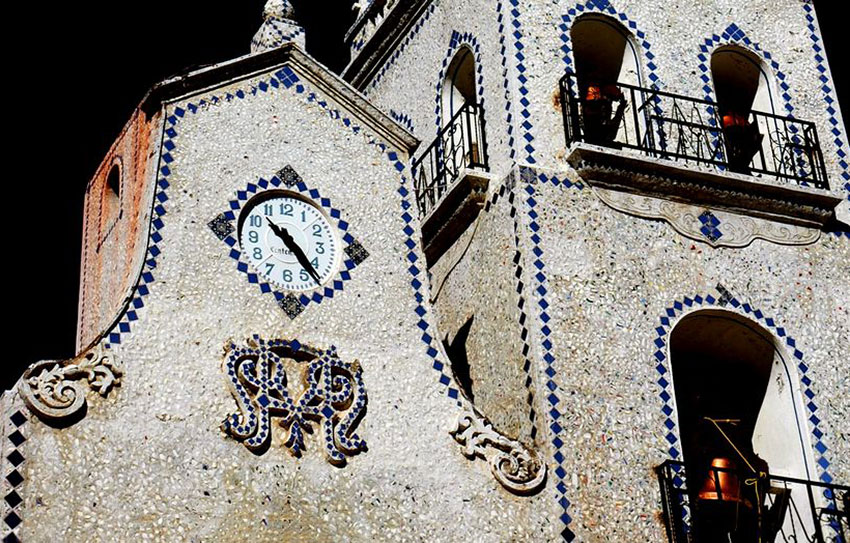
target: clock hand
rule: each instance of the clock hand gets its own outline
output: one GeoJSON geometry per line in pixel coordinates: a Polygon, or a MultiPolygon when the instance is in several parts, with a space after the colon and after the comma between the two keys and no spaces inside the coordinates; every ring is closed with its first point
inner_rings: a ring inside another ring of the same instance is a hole
{"type": "Polygon", "coordinates": [[[304,252],[285,228],[286,227],[278,226],[266,217],[268,223],[275,235],[281,239],[286,247],[294,254],[305,271],[316,281],[317,285],[321,285],[320,276],[312,265],[304,252]]]}

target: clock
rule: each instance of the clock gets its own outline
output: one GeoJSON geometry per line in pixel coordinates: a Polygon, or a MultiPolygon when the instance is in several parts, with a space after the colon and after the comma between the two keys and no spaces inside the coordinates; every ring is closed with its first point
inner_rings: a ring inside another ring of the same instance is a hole
{"type": "Polygon", "coordinates": [[[322,286],[336,274],[341,258],[341,244],[336,231],[323,211],[311,201],[295,193],[284,191],[270,190],[256,196],[245,205],[238,221],[238,234],[243,256],[260,277],[286,291],[308,291],[322,286]]]}

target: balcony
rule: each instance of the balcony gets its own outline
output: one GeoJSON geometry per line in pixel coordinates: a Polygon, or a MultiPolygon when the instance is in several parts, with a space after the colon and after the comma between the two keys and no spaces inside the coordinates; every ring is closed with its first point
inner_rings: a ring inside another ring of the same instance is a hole
{"type": "Polygon", "coordinates": [[[422,224],[423,245],[428,262],[432,263],[439,258],[457,237],[475,218],[485,202],[489,178],[486,174],[489,170],[484,132],[483,109],[481,105],[467,101],[453,116],[431,144],[418,159],[414,161],[412,170],[417,203],[422,224]]]}
{"type": "Polygon", "coordinates": [[[818,543],[847,542],[850,535],[848,516],[850,509],[850,487],[766,474],[760,477],[752,472],[720,467],[725,463],[716,461],[693,481],[688,478],[684,463],[668,460],[656,469],[660,485],[665,527],[669,543],[711,543],[718,541],[737,543],[818,543]]]}
{"type": "Polygon", "coordinates": [[[623,83],[582,85],[575,74],[568,73],[560,81],[561,104],[569,162],[590,184],[685,203],[723,208],[767,219],[818,228],[828,221],[840,200],[830,193],[826,170],[817,132],[812,122],[756,111],[742,113],[722,112],[717,103],[623,83]]]}

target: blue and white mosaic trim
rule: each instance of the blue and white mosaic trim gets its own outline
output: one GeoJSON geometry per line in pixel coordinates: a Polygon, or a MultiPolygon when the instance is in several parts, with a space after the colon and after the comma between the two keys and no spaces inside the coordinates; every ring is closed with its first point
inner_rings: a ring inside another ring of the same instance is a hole
{"type": "MultiPolygon", "coordinates": [[[[515,203],[515,193],[512,187],[508,193],[508,201],[511,209],[510,214],[513,218],[514,252],[515,276],[517,280],[517,305],[519,312],[519,324],[521,328],[521,338],[523,343],[522,354],[524,359],[523,368],[525,375],[525,385],[527,392],[527,403],[529,407],[528,419],[531,424],[530,436],[533,441],[537,435],[537,412],[535,402],[535,389],[532,374],[532,365],[530,340],[529,325],[526,305],[525,286],[522,279],[523,273],[522,263],[523,259],[520,242],[520,230],[519,215],[515,203]]],[[[504,185],[497,196],[503,195],[505,189],[504,185]]],[[[492,203],[496,202],[495,196],[492,203]]]]}
{"type": "Polygon", "coordinates": [[[530,238],[532,245],[535,287],[532,291],[536,293],[541,336],[542,357],[545,363],[546,387],[548,394],[546,399],[549,404],[549,427],[552,437],[552,444],[555,451],[553,457],[556,467],[553,471],[557,479],[556,488],[558,495],[558,502],[563,510],[560,519],[564,527],[561,533],[562,538],[569,542],[575,540],[575,535],[569,528],[572,519],[568,511],[571,503],[566,496],[567,491],[564,449],[566,444],[562,438],[563,428],[561,420],[562,414],[558,408],[561,392],[556,380],[557,372],[553,352],[553,346],[550,336],[552,331],[547,324],[552,319],[547,311],[549,307],[547,300],[548,291],[543,252],[540,245],[541,239],[538,233],[540,226],[538,222],[539,216],[536,210],[537,202],[534,197],[536,193],[534,186],[536,182],[547,183],[566,188],[584,189],[584,185],[580,182],[574,183],[566,179],[561,179],[536,172],[532,168],[520,167],[520,175],[528,209],[529,227],[532,233],[530,238]]]}
{"type": "MultiPolygon", "coordinates": [[[[839,165],[841,169],[841,176],[843,187],[847,192],[847,200],[850,201],[850,165],[848,165],[848,155],[847,146],[842,134],[842,124],[837,117],[838,102],[835,90],[831,83],[828,73],[822,39],[819,34],[815,21],[815,8],[811,2],[801,2],[810,35],[814,56],[817,66],[817,70],[820,74],[819,79],[828,117],[828,121],[831,127],[830,131],[839,161],[839,165]]],[[[846,237],[850,238],[850,232],[845,232],[846,237]]]]}
{"type": "Polygon", "coordinates": [[[509,76],[507,45],[507,39],[505,34],[506,26],[506,15],[504,11],[505,4],[504,0],[498,0],[496,6],[502,73],[502,77],[505,103],[506,123],[508,140],[509,156],[512,161],[515,160],[517,153],[516,144],[516,140],[514,136],[513,117],[514,116],[510,81],[513,79],[509,76]]]}
{"type": "MultiPolygon", "coordinates": [[[[525,141],[524,149],[525,153],[524,160],[530,164],[535,164],[533,143],[534,139],[531,133],[532,125],[530,119],[528,92],[525,62],[524,47],[522,40],[523,34],[520,19],[519,0],[509,0],[511,7],[510,12],[511,20],[510,24],[513,28],[512,35],[514,40],[513,47],[515,63],[516,79],[518,83],[517,90],[520,96],[519,101],[520,109],[519,113],[522,117],[521,132],[521,139],[525,141]]],[[[510,101],[507,109],[510,109],[510,101]]]]}
{"type": "Polygon", "coordinates": [[[389,113],[391,118],[400,124],[411,133],[415,132],[414,131],[414,125],[412,120],[407,114],[398,112],[390,108],[389,113]]]}
{"type": "Polygon", "coordinates": [[[236,198],[229,202],[228,210],[220,214],[209,225],[216,234],[230,249],[229,256],[237,262],[237,270],[245,274],[249,283],[256,284],[262,293],[273,295],[279,305],[289,317],[294,319],[311,303],[319,303],[326,298],[332,298],[335,293],[343,290],[345,282],[351,279],[350,272],[369,255],[349,232],[349,223],[342,219],[342,213],[333,206],[328,198],[322,197],[317,189],[309,187],[291,167],[287,166],[277,175],[268,180],[261,178],[255,183],[248,183],[244,189],[236,191],[236,198]],[[308,295],[304,293],[297,295],[276,290],[274,286],[264,281],[253,271],[249,262],[240,249],[238,241],[235,236],[235,227],[228,223],[236,220],[245,204],[254,196],[270,189],[296,190],[321,206],[340,231],[342,239],[346,246],[341,270],[329,285],[318,289],[308,295]]]}
{"type": "Polygon", "coordinates": [[[392,55],[381,68],[377,75],[372,79],[367,88],[363,89],[363,93],[366,95],[377,86],[387,72],[398,59],[409,44],[420,31],[424,25],[430,18],[436,9],[436,4],[431,3],[414,26],[404,39],[395,49],[392,55]]]}
{"type": "MultiPolygon", "coordinates": [[[[3,526],[0,532],[4,534],[3,543],[21,543],[17,531],[22,522],[20,507],[23,502],[20,492],[24,479],[21,473],[21,468],[25,461],[21,448],[27,439],[23,432],[28,419],[22,411],[16,411],[10,417],[6,427],[9,434],[2,437],[11,443],[11,452],[3,459],[4,497],[6,504],[4,508],[3,526]]],[[[9,450],[4,446],[1,450],[9,450]]]]}
{"type": "Polygon", "coordinates": [[[674,460],[681,460],[682,453],[677,446],[680,440],[676,423],[674,419],[675,409],[673,385],[670,375],[668,343],[668,336],[676,320],[685,313],[700,308],[731,308],[740,314],[756,321],[773,334],[786,345],[791,359],[795,361],[807,412],[809,424],[814,440],[814,448],[817,453],[816,459],[821,481],[830,484],[833,480],[828,471],[830,464],[827,458],[827,447],[823,441],[823,433],[820,427],[821,421],[816,413],[818,408],[815,402],[815,393],[812,386],[812,381],[808,375],[809,367],[804,361],[804,354],[798,347],[795,339],[773,318],[767,317],[759,310],[754,308],[749,304],[740,302],[721,285],[717,285],[717,296],[712,294],[689,297],[674,301],[660,318],[660,324],[655,330],[656,337],[654,341],[655,349],[652,360],[659,377],[657,382],[661,390],[659,394],[662,401],[662,411],[665,417],[665,439],[669,445],[668,453],[674,460]]]}

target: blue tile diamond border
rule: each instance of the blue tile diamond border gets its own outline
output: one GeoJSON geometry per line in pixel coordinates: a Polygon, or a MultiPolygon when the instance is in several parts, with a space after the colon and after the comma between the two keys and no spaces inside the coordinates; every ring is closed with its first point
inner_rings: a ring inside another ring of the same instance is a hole
{"type": "Polygon", "coordinates": [[[497,20],[503,84],[503,95],[505,102],[506,125],[508,142],[509,156],[510,160],[514,161],[517,155],[516,142],[514,134],[513,120],[514,116],[512,100],[511,77],[509,77],[508,54],[507,38],[505,33],[506,29],[506,14],[504,10],[506,0],[497,0],[496,5],[497,20]]]}
{"type": "Polygon", "coordinates": [[[405,113],[401,113],[394,110],[390,108],[389,113],[391,118],[400,124],[412,134],[414,131],[414,125],[412,121],[409,116],[405,113]]]}
{"type": "Polygon", "coordinates": [[[776,319],[765,316],[763,312],[753,308],[750,304],[741,302],[722,285],[717,285],[715,294],[687,296],[672,303],[661,316],[659,326],[655,328],[654,350],[651,360],[658,374],[659,396],[662,401],[662,412],[664,416],[664,440],[669,446],[667,451],[672,459],[681,460],[682,453],[677,445],[681,438],[678,434],[673,386],[669,365],[668,336],[674,325],[683,314],[699,309],[726,309],[753,320],[773,334],[775,339],[785,345],[788,360],[797,364],[797,375],[800,381],[800,392],[805,396],[803,400],[808,415],[809,427],[814,440],[815,457],[820,480],[830,484],[833,480],[828,471],[830,464],[827,458],[827,447],[823,441],[824,435],[820,427],[821,420],[816,414],[818,408],[815,402],[815,394],[812,381],[808,375],[809,367],[804,361],[804,354],[798,347],[796,341],[776,319]]]}
{"type": "Polygon", "coordinates": [[[838,104],[836,92],[831,83],[826,62],[826,57],[819,31],[816,24],[815,9],[811,2],[801,2],[808,29],[817,70],[820,74],[818,79],[828,115],[828,121],[832,128],[830,130],[839,160],[839,165],[841,169],[841,176],[843,187],[847,192],[847,200],[850,201],[850,166],[848,162],[847,142],[843,139],[842,124],[838,118],[838,104]]]}
{"type": "Polygon", "coordinates": [[[17,410],[9,418],[5,426],[6,434],[1,437],[11,443],[11,448],[0,447],[2,451],[11,450],[2,460],[3,468],[2,472],[3,480],[3,497],[5,502],[2,527],[0,531],[3,535],[2,542],[7,543],[19,543],[21,540],[18,534],[18,529],[22,523],[20,506],[23,502],[20,490],[25,479],[21,473],[25,459],[21,449],[27,438],[23,432],[28,419],[22,410],[17,410]]]}
{"type": "Polygon", "coordinates": [[[424,25],[430,18],[437,8],[433,2],[425,11],[401,43],[395,47],[394,52],[382,67],[378,73],[367,86],[362,91],[364,95],[368,96],[369,92],[376,87],[388,71],[395,63],[412,40],[420,31],[424,25]]]}
{"type": "Polygon", "coordinates": [[[559,518],[564,527],[561,533],[562,538],[569,542],[575,540],[575,535],[569,527],[572,519],[569,513],[570,501],[566,496],[567,488],[564,449],[568,446],[564,439],[562,415],[557,406],[561,403],[561,391],[555,379],[557,372],[552,342],[550,338],[551,330],[548,325],[551,318],[547,311],[550,305],[547,301],[548,290],[544,254],[540,245],[541,239],[538,233],[540,229],[539,216],[535,208],[538,203],[535,197],[536,192],[534,187],[536,183],[549,183],[557,187],[580,190],[585,186],[580,182],[575,182],[536,172],[532,167],[519,167],[521,186],[527,207],[528,227],[531,231],[533,276],[534,282],[531,296],[536,298],[540,328],[542,358],[545,363],[545,388],[542,393],[547,394],[546,399],[548,406],[548,423],[552,438],[551,443],[555,451],[553,457],[556,467],[553,472],[557,479],[556,488],[559,505],[563,511],[559,518]]]}
{"type": "Polygon", "coordinates": [[[351,279],[351,272],[369,255],[349,231],[349,223],[342,219],[342,213],[334,207],[329,199],[322,196],[316,188],[310,188],[290,166],[286,166],[276,175],[267,180],[261,177],[254,183],[249,183],[241,190],[235,191],[235,199],[228,201],[228,208],[211,221],[208,226],[230,248],[229,256],[236,261],[237,270],[245,275],[249,283],[256,284],[262,294],[272,294],[280,308],[293,320],[311,303],[320,303],[327,298],[333,298],[336,293],[343,290],[345,282],[351,279]],[[276,290],[275,286],[262,280],[240,250],[233,222],[237,220],[244,205],[254,197],[268,190],[281,190],[283,189],[298,192],[323,208],[332,223],[335,222],[344,245],[344,255],[340,271],[336,275],[333,280],[311,292],[299,293],[276,290]]]}
{"type": "Polygon", "coordinates": [[[533,374],[533,361],[531,355],[529,323],[525,290],[526,286],[523,281],[523,258],[520,240],[520,226],[518,210],[515,203],[516,199],[515,188],[516,184],[515,175],[510,175],[500,187],[485,204],[484,212],[489,212],[497,203],[501,199],[507,197],[513,227],[514,245],[514,253],[513,260],[517,299],[518,321],[520,328],[520,337],[522,342],[523,370],[525,377],[524,386],[527,392],[526,401],[528,408],[528,419],[531,425],[530,437],[533,441],[537,436],[537,423],[538,415],[535,403],[535,388],[533,374]]]}
{"type": "MultiPolygon", "coordinates": [[[[830,79],[829,69],[826,62],[826,55],[816,20],[815,9],[811,2],[801,2],[812,47],[817,70],[819,74],[818,81],[826,108],[827,118],[830,129],[829,133],[837,155],[842,186],[846,192],[846,199],[850,202],[850,164],[848,164],[848,148],[842,124],[839,118],[837,94],[830,79]]],[[[850,239],[850,230],[832,233],[837,236],[850,239]]]]}

